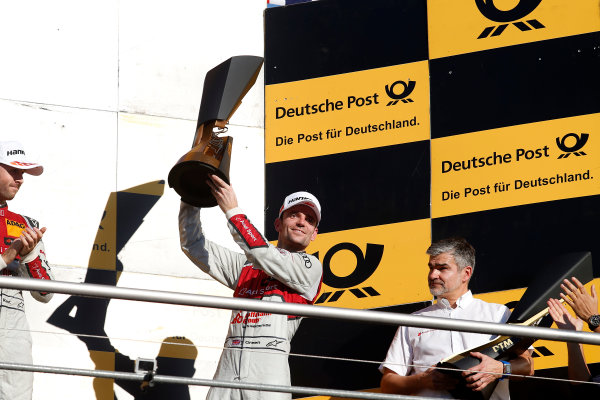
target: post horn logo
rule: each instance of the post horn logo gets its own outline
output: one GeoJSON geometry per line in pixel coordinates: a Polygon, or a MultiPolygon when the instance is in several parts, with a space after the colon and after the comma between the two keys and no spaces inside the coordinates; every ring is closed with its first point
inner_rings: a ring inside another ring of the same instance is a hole
{"type": "Polygon", "coordinates": [[[501,23],[501,25],[486,27],[477,38],[480,39],[501,35],[508,26],[510,22],[522,32],[529,31],[533,29],[541,29],[546,27],[536,19],[531,19],[524,21],[516,21],[525,17],[535,10],[542,0],[521,0],[510,10],[499,10],[495,5],[493,0],[475,0],[476,5],[483,16],[490,20],[501,23]]]}
{"type": "Polygon", "coordinates": [[[386,85],[385,89],[388,96],[391,100],[388,102],[387,106],[392,106],[397,104],[400,100],[404,103],[414,102],[413,100],[407,97],[413,92],[417,82],[409,80],[407,84],[403,80],[399,80],[390,85],[386,85]],[[399,84],[403,86],[403,91],[398,94],[395,91],[395,87],[399,84]]]}
{"type": "Polygon", "coordinates": [[[556,140],[557,147],[564,152],[557,157],[558,159],[566,158],[571,154],[578,156],[584,156],[588,154],[579,150],[584,147],[588,140],[589,134],[583,132],[580,136],[574,133],[569,133],[562,137],[563,138],[557,137],[556,140]],[[568,146],[565,142],[570,137],[575,138],[575,142],[572,146],[568,146]]]}
{"type": "MultiPolygon", "coordinates": [[[[337,301],[346,290],[353,294],[356,298],[365,298],[371,296],[378,296],[381,294],[377,290],[372,287],[368,286],[360,288],[358,287],[372,275],[380,264],[383,255],[384,245],[368,243],[364,254],[358,246],[352,243],[342,242],[332,247],[328,251],[323,259],[323,283],[331,287],[341,289],[334,292],[323,292],[314,304],[337,301]],[[347,250],[352,252],[356,258],[357,263],[353,272],[346,276],[341,277],[333,273],[331,266],[331,259],[337,252],[347,250]]],[[[314,254],[318,259],[318,253],[314,254]]]]}

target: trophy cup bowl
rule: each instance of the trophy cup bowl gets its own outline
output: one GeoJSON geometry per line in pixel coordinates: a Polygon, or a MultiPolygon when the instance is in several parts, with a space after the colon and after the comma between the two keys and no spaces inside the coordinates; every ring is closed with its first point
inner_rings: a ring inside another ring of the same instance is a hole
{"type": "Polygon", "coordinates": [[[205,183],[209,178],[209,174],[214,174],[229,184],[229,171],[231,156],[233,138],[227,136],[223,137],[219,137],[215,135],[203,135],[209,139],[205,142],[201,142],[184,155],[171,170],[168,178],[169,186],[174,188],[184,202],[197,207],[212,207],[218,204],[212,195],[209,186],[205,183]]]}
{"type": "Polygon", "coordinates": [[[218,65],[206,74],[197,126],[192,149],[182,156],[169,173],[168,183],[181,197],[182,201],[197,207],[214,207],[217,203],[206,182],[211,174],[218,176],[229,184],[229,171],[233,138],[228,136],[218,136],[227,131],[228,120],[241,103],[242,99],[255,82],[263,62],[262,57],[250,56],[235,56],[218,65]]]}

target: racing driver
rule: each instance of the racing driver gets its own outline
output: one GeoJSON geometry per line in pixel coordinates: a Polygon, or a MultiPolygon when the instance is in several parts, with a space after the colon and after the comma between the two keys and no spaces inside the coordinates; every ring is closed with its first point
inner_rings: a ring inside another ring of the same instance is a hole
{"type": "MultiPolygon", "coordinates": [[[[234,290],[234,297],[257,299],[265,301],[312,304],[319,291],[322,278],[322,266],[318,259],[304,252],[309,243],[315,239],[321,217],[321,207],[316,197],[307,192],[296,192],[286,197],[275,222],[278,239],[277,247],[269,244],[238,207],[236,195],[232,187],[215,175],[210,175],[207,181],[220,208],[225,213],[232,236],[244,253],[237,253],[206,240],[202,232],[199,209],[182,202],[179,217],[180,238],[182,250],[197,266],[219,282],[234,290]]],[[[288,361],[290,342],[300,323],[300,318],[292,316],[239,310],[234,310],[221,357],[213,379],[221,381],[231,381],[290,386],[290,375],[288,361]]],[[[212,387],[208,394],[207,400],[240,399],[264,399],[268,400],[291,399],[291,394],[274,392],[212,387]]]]}
{"type": "MultiPolygon", "coordinates": [[[[39,175],[44,171],[41,165],[27,161],[23,145],[14,141],[0,141],[0,238],[0,274],[4,276],[17,276],[41,279],[53,279],[45,254],[42,237],[47,228],[39,228],[38,222],[28,217],[9,211],[6,202],[14,198],[23,183],[23,174],[39,175]]],[[[20,290],[0,288],[0,360],[11,363],[32,364],[32,341],[24,309],[24,300],[20,290]]],[[[32,398],[33,372],[4,370],[0,368],[0,399],[21,400],[28,400],[32,398]]],[[[47,303],[52,298],[52,293],[32,291],[31,296],[41,302],[47,303]]]]}

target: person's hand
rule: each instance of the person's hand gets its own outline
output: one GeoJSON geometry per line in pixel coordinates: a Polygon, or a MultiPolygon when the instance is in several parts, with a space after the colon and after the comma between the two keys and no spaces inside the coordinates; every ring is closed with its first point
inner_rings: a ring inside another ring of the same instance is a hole
{"type": "Polygon", "coordinates": [[[438,391],[448,391],[456,387],[459,383],[459,379],[453,374],[448,374],[439,371],[433,366],[426,370],[423,374],[423,379],[426,381],[425,386],[438,391]]]}
{"type": "Polygon", "coordinates": [[[234,191],[232,187],[216,175],[209,175],[209,178],[206,182],[210,188],[212,193],[216,200],[221,210],[225,212],[238,206],[237,198],[234,191]]]}
{"type": "Polygon", "coordinates": [[[481,391],[490,383],[500,378],[503,373],[503,363],[479,352],[471,352],[469,355],[482,361],[479,364],[462,373],[467,383],[466,386],[474,391],[481,391]]]}
{"type": "Polygon", "coordinates": [[[587,322],[591,316],[594,315],[599,314],[598,309],[598,299],[596,293],[595,286],[591,285],[591,294],[588,293],[582,283],[576,278],[572,278],[573,284],[566,278],[561,286],[564,292],[560,294],[561,298],[570,306],[580,319],[587,322]]]}
{"type": "Polygon", "coordinates": [[[571,315],[563,304],[559,300],[550,298],[547,303],[549,309],[549,313],[559,329],[572,330],[581,331],[584,324],[582,320],[571,315]]]}
{"type": "Polygon", "coordinates": [[[40,229],[36,228],[27,228],[22,231],[20,236],[11,243],[11,247],[18,251],[18,253],[22,258],[28,254],[32,251],[42,238],[47,228],[44,227],[40,229]]]}

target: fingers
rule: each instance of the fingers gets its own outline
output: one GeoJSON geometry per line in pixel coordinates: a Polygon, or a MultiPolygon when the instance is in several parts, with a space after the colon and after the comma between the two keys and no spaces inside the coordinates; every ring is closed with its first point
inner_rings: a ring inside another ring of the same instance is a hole
{"type": "Polygon", "coordinates": [[[25,228],[27,229],[23,230],[21,235],[24,236],[30,241],[35,244],[41,240],[46,229],[42,227],[43,231],[37,228],[30,229],[32,228],[25,228]]]}
{"type": "Polygon", "coordinates": [[[550,315],[555,322],[561,318],[563,314],[562,315],[562,310],[555,304],[559,302],[552,298],[547,301],[549,312],[550,315]]]}
{"type": "Polygon", "coordinates": [[[482,378],[476,383],[474,388],[472,389],[475,391],[480,391],[484,389],[490,382],[494,380],[494,378],[489,379],[491,378],[484,379],[482,378]]]}
{"type": "Polygon", "coordinates": [[[223,197],[223,191],[226,187],[227,186],[225,182],[221,180],[218,176],[214,175],[208,175],[209,179],[206,180],[206,184],[210,187],[212,193],[215,197],[219,196],[223,197]]]}
{"type": "Polygon", "coordinates": [[[580,294],[586,296],[588,295],[584,286],[576,277],[572,277],[572,279],[576,286],[580,294]]]}
{"type": "Polygon", "coordinates": [[[19,238],[22,242],[24,247],[26,247],[31,246],[37,236],[36,232],[32,231],[30,228],[27,228],[22,231],[20,236],[19,238]]]}
{"type": "Polygon", "coordinates": [[[473,383],[481,379],[485,374],[484,373],[476,372],[471,371],[473,370],[469,370],[464,372],[463,371],[463,376],[465,376],[465,381],[468,383],[473,383]]]}
{"type": "Polygon", "coordinates": [[[471,389],[475,391],[479,391],[486,387],[488,383],[492,381],[496,378],[492,374],[486,373],[481,373],[479,374],[475,374],[466,378],[467,383],[466,386],[471,389]]]}
{"type": "Polygon", "coordinates": [[[484,386],[484,382],[480,379],[477,380],[471,383],[468,383],[466,386],[476,391],[482,390],[484,386]]]}
{"type": "Polygon", "coordinates": [[[460,382],[454,375],[450,374],[443,373],[432,368],[431,368],[426,372],[431,382],[431,386],[436,390],[450,390],[455,387],[460,382]]]}
{"type": "Polygon", "coordinates": [[[563,284],[561,284],[561,288],[568,294],[570,295],[575,293],[577,290],[577,289],[569,280],[565,279],[563,284]]]}
{"type": "MultiPolygon", "coordinates": [[[[17,240],[21,242],[21,247],[18,253],[23,256],[27,254],[32,251],[35,247],[41,240],[47,228],[43,227],[42,229],[34,228],[33,229],[29,228],[24,229],[21,234],[17,240]]],[[[15,244],[16,247],[19,244],[15,244]]]]}
{"type": "Polygon", "coordinates": [[[574,285],[581,290],[585,291],[584,285],[575,277],[572,277],[572,281],[576,284],[574,285]]]}
{"type": "Polygon", "coordinates": [[[20,238],[16,238],[18,239],[13,240],[10,246],[12,248],[18,253],[20,252],[23,246],[23,243],[21,239],[20,238]]]}
{"type": "Polygon", "coordinates": [[[574,303],[573,302],[568,296],[563,293],[560,293],[560,297],[570,306],[573,307],[574,303]]]}
{"type": "Polygon", "coordinates": [[[213,174],[208,175],[211,181],[212,181],[216,187],[220,187],[222,188],[230,186],[218,176],[213,174]]]}
{"type": "Polygon", "coordinates": [[[553,298],[550,298],[547,303],[549,307],[549,310],[553,310],[562,314],[568,312],[566,308],[561,301],[558,300],[553,298]]]}
{"type": "MultiPolygon", "coordinates": [[[[473,382],[481,378],[481,374],[479,373],[483,368],[481,361],[480,363],[472,367],[467,370],[462,372],[462,374],[465,378],[467,382],[473,382]]],[[[480,360],[482,360],[483,356],[483,354],[479,352],[469,352],[470,356],[476,358],[480,360]]]]}
{"type": "Polygon", "coordinates": [[[213,174],[207,176],[210,178],[205,181],[209,186],[213,195],[222,211],[225,212],[238,206],[237,199],[235,192],[232,186],[228,184],[223,180],[217,176],[213,174]]]}
{"type": "Polygon", "coordinates": [[[216,175],[212,174],[208,174],[209,179],[206,180],[207,185],[209,186],[213,195],[220,194],[220,195],[224,195],[225,191],[231,189],[231,186],[224,181],[216,175]]]}
{"type": "Polygon", "coordinates": [[[209,187],[213,195],[217,192],[217,188],[215,184],[211,179],[207,179],[205,182],[209,187]]]}

